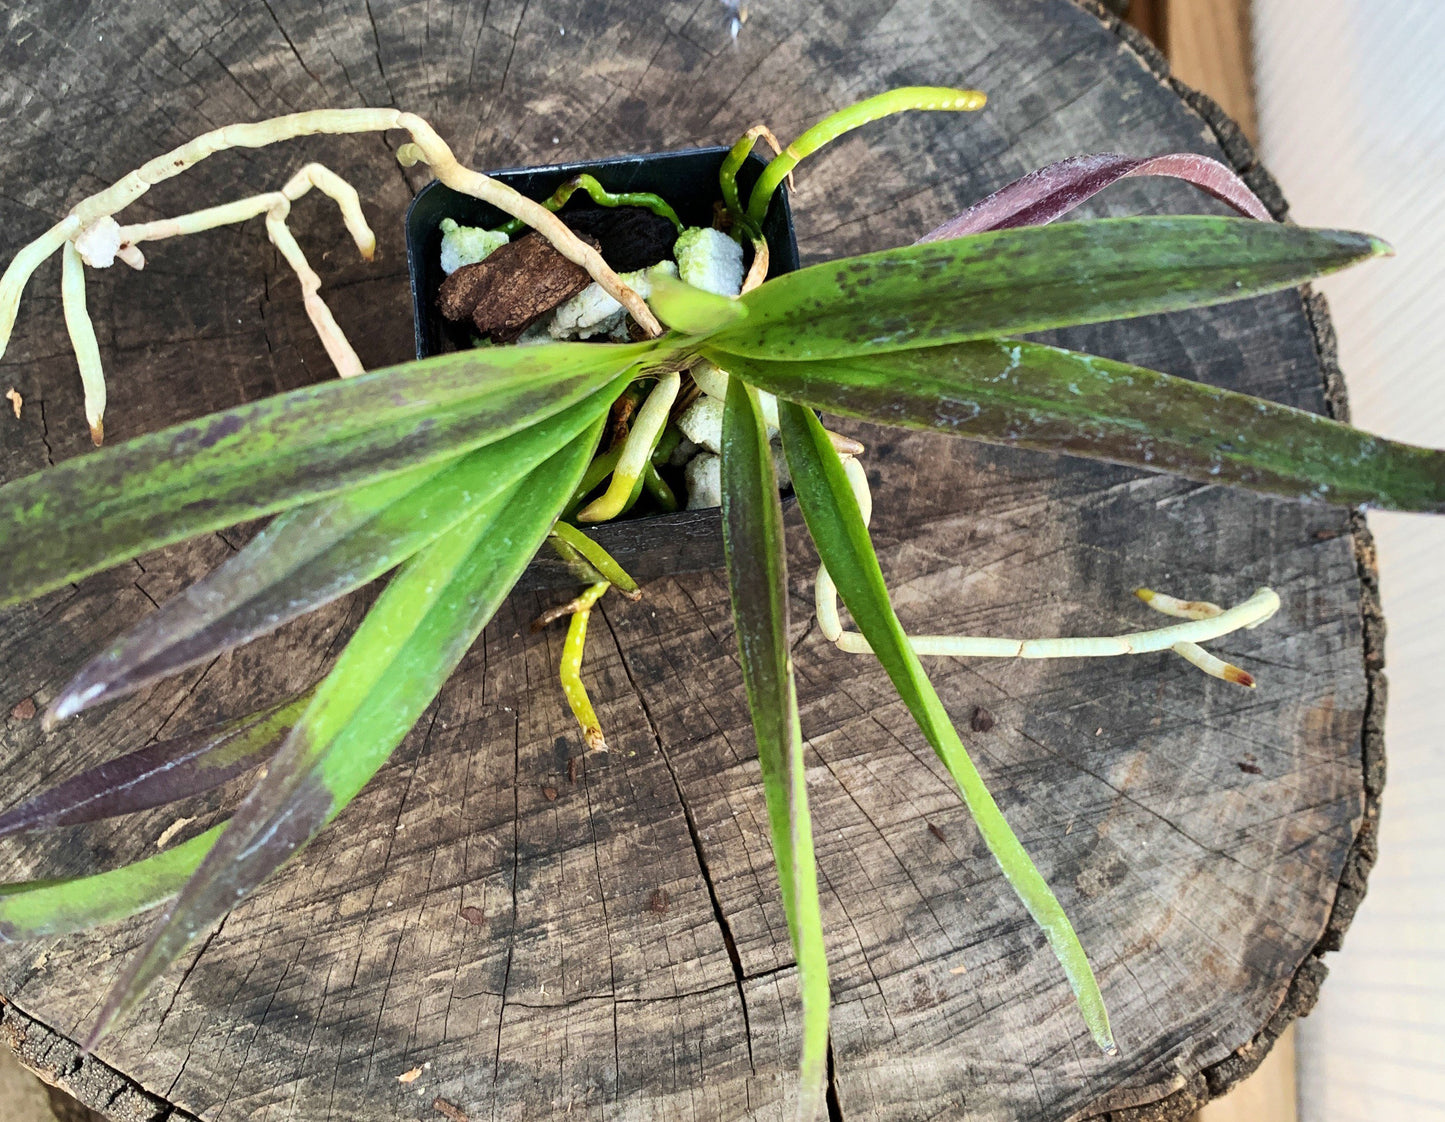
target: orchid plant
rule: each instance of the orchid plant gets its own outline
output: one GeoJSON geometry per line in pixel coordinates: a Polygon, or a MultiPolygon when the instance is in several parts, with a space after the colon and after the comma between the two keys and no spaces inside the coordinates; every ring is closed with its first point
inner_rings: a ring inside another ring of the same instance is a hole
{"type": "Polygon", "coordinates": [[[1232,171],[1200,155],[1079,157],[1048,166],[996,192],[911,245],[822,264],[770,279],[760,225],[777,188],[802,159],[841,133],[901,109],[979,109],[977,91],[912,88],[887,92],[825,119],[775,155],[744,200],[735,177],[764,128],[749,130],[723,163],[718,191],[731,235],[754,252],[741,293],[723,296],[659,277],[645,302],[550,209],[462,166],[424,120],[390,110],[329,110],[221,129],[154,160],[76,207],[17,256],[0,281],[0,348],[8,337],[26,279],[49,253],[63,254],[62,301],[86,389],[86,416],[97,444],[103,437],[104,379],[84,300],[84,265],[143,264],[140,243],[264,215],[269,236],[299,276],[307,309],[343,379],[235,407],[69,461],[0,487],[0,605],[28,600],[155,548],[252,518],[276,516],[245,549],[88,662],[49,703],[49,722],[114,699],[245,642],[391,571],[395,573],[326,676],[307,692],[219,726],[108,761],[0,815],[0,835],[94,820],[179,800],[254,769],[258,778],[227,821],[153,856],[107,872],[0,888],[0,938],[29,939],[85,929],[166,904],[151,934],[108,996],[89,1040],[92,1045],[195,938],[311,840],[364,786],[415,723],[548,538],[590,565],[595,580],[554,614],[572,617],[561,677],[592,749],[604,743],[579,673],[588,611],[611,586],[636,596],[636,584],[567,517],[594,488],[606,488],[585,510],[610,518],[637,492],[678,395],[692,385],[722,401],[721,473],[726,562],[781,891],[800,979],[803,1010],[798,1115],[813,1118],[824,1099],[829,989],[792,665],[782,517],[769,429],[775,429],[807,529],[820,556],[815,605],[822,632],[843,650],[876,656],[952,778],[1007,880],[1049,939],[1096,1045],[1115,1051],[1103,997],[1070,921],[998,809],[924,670],[919,656],[1085,657],[1171,650],[1210,673],[1247,686],[1254,680],[1199,644],[1270,618],[1280,601],[1268,588],[1229,610],[1141,589],[1141,599],[1181,622],[1122,636],[1056,639],[908,636],[894,613],[867,528],[872,503],[855,446],[828,433],[814,412],[1127,465],[1318,502],[1445,512],[1445,452],[1406,446],[1288,407],[1018,337],[1038,330],[1221,303],[1292,286],[1390,250],[1370,235],[1278,224],[1232,171]],[[365,374],[318,293],[321,285],[285,224],[291,203],[313,186],[336,200],[363,255],[375,245],[354,191],[326,169],[308,164],[281,191],[159,222],[122,227],[113,216],[155,183],[228,146],[259,146],[310,132],[409,131],[400,159],[427,162],[446,185],[488,201],[545,238],[628,311],[641,341],[476,348],[365,374]],[[1244,215],[1152,217],[1049,223],[1121,178],[1149,175],[1181,177],[1244,215]],[[625,433],[608,421],[625,397],[637,417],[625,433]],[[836,604],[840,595],[857,631],[845,629],[836,604]]]}

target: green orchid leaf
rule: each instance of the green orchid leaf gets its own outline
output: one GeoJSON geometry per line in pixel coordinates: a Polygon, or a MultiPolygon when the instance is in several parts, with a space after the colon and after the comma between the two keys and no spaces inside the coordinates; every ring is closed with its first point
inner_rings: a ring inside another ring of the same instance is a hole
{"type": "MultiPolygon", "coordinates": [[[[170,650],[176,671],[207,657],[203,649],[194,660],[189,658],[192,638],[214,620],[230,618],[318,557],[325,555],[375,519],[377,513],[402,500],[455,463],[454,459],[407,471],[282,512],[237,554],[144,619],[84,665],[51,702],[45,718],[51,724],[143,686],[164,675],[165,670],[147,671],[170,650]]],[[[276,619],[276,627],[291,615],[276,619]]]]}
{"type": "Polygon", "coordinates": [[[1085,1022],[1099,1047],[1112,1054],[1115,1048],[1103,999],[1086,955],[1064,911],[997,806],[967,752],[893,610],[871,540],[841,462],[821,424],[809,409],[779,400],[779,418],[785,455],[807,528],[854,621],[868,641],[924,735],[954,779],[977,826],[1005,876],[1029,912],[1043,930],[1070,983],[1085,1022]]]}
{"type": "Polygon", "coordinates": [[[28,882],[0,886],[0,943],[73,933],[123,919],[158,906],[174,895],[199,866],[222,832],[224,822],[181,844],[127,866],[92,875],[56,880],[28,882]]]}
{"type": "Polygon", "coordinates": [[[1389,441],[1311,413],[1134,366],[1034,343],[996,338],[934,348],[814,362],[773,362],[730,356],[731,370],[774,394],[829,412],[884,424],[959,435],[971,439],[1097,459],[1263,492],[1332,503],[1417,511],[1445,512],[1445,453],[1389,441]]]}
{"type": "Polygon", "coordinates": [[[867,354],[1151,314],[1226,302],[1298,284],[1368,257],[1390,252],[1388,245],[1368,235],[1220,217],[1186,216],[1103,219],[1004,230],[893,249],[817,265],[771,279],[740,298],[748,317],[712,333],[708,345],[722,352],[772,360],[805,360],[867,354]]]}
{"type": "Polygon", "coordinates": [[[604,416],[627,382],[625,375],[573,406],[514,435],[475,450],[430,472],[417,484],[413,472],[286,511],[239,553],[151,615],[83,667],[53,701],[49,712],[56,720],[127,694],[251,640],[354,589],[388,571],[452,528],[480,505],[511,487],[559,448],[604,416]]]}
{"type": "Polygon", "coordinates": [[[228,827],[108,997],[91,1037],[93,1043],[142,993],[195,936],[217,920],[315,836],[360,791],[426,709],[540,547],[595,450],[602,426],[598,421],[512,488],[484,504],[404,565],[369,612],[265,773],[236,811],[228,827]]]}
{"type": "Polygon", "coordinates": [[[730,380],[725,405],[722,444],[723,528],[730,588],[745,685],[757,744],[780,887],[799,976],[803,1010],[803,1038],[797,1118],[810,1120],[823,1105],[826,1086],[829,988],[800,730],[788,635],[787,581],[782,516],[770,447],[755,391],[737,378],[730,380]]]}
{"type": "Polygon", "coordinates": [[[0,488],[0,606],[30,598],[154,548],[445,459],[504,438],[556,414],[600,389],[639,359],[667,345],[654,342],[626,345],[562,343],[534,347],[469,350],[304,388],[227,410],[82,456],[0,488]]]}
{"type": "Polygon", "coordinates": [[[692,334],[703,334],[721,329],[746,318],[748,310],[740,301],[703,290],[663,274],[653,278],[648,304],[663,323],[674,330],[692,334]]]}

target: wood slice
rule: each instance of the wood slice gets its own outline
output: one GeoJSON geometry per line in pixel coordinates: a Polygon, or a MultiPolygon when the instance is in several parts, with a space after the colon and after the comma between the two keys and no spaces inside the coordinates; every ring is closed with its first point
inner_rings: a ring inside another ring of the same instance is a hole
{"type": "MultiPolygon", "coordinates": [[[[1367,538],[1349,514],[1119,469],[839,423],[868,443],[879,553],[906,625],[933,630],[1036,635],[1106,633],[1152,625],[1134,586],[1233,603],[1269,583],[1285,603],[1276,620],[1215,645],[1261,679],[1253,693],[1206,678],[1173,656],[1055,663],[930,662],[945,703],[965,729],[979,706],[995,723],[965,737],[1005,811],[1076,923],[1108,999],[1123,1055],[1095,1052],[1044,940],[1001,879],[951,786],[873,660],[836,653],[808,621],[814,559],[795,515],[790,530],[796,659],[834,996],[830,1105],[840,1119],[1177,1118],[1248,1071],[1313,994],[1363,889],[1382,762],[1380,636],[1367,538]]],[[[575,766],[583,744],[555,683],[561,636],[525,626],[551,600],[514,595],[388,766],[319,840],[190,950],[91,1059],[74,1048],[148,922],[0,950],[0,1027],[27,1062],[116,1118],[368,1120],[403,1118],[785,1118],[795,1083],[797,990],[721,574],[655,580],[637,605],[609,598],[592,630],[586,673],[614,752],[575,766]]],[[[325,105],[394,105],[421,113],[478,169],[724,142],[761,120],[785,139],[839,106],[892,85],[972,83],[992,99],[978,115],[914,115],[853,133],[801,167],[794,203],[807,260],[903,244],[1027,169],[1076,153],[1196,151],[1230,159],[1282,213],[1275,186],[1208,101],[1171,84],[1160,59],[1109,15],[1059,0],[754,3],[734,45],[720,4],[447,3],[53,5],[24,0],[10,6],[0,90],[9,143],[0,208],[6,253],[143,160],[218,124],[325,105]]],[[[235,549],[244,528],[149,555],[0,617],[0,710],[5,804],[98,760],[252,707],[317,677],[361,615],[365,594],[47,736],[22,703],[43,707],[88,654],[235,549]]],[[[90,303],[110,378],[112,441],[333,375],[302,310],[297,284],[256,223],[150,247],[147,269],[91,272],[90,303]]],[[[306,159],[319,159],[357,185],[381,241],[375,263],[358,261],[328,200],[298,202],[291,221],[339,321],[369,368],[409,357],[402,213],[424,176],[391,158],[398,136],[310,139],[267,151],[222,153],[144,197],[126,217],[152,219],[275,188],[306,159]]],[[[1068,344],[1316,410],[1343,408],[1325,311],[1318,300],[1289,291],[1227,307],[1057,333],[1068,344]]],[[[0,379],[25,396],[22,417],[0,416],[0,479],[14,478],[89,447],[52,261],[33,280],[0,379]]],[[[0,845],[5,880],[78,873],[149,853],[180,813],[185,838],[216,820],[220,799],[0,845]]],[[[1179,183],[1130,181],[1095,201],[1094,215],[1212,209],[1179,183]]]]}

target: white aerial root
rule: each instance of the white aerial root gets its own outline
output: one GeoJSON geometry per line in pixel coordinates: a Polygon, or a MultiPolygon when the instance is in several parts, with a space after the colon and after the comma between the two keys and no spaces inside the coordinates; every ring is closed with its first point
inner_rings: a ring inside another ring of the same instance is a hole
{"type": "Polygon", "coordinates": [[[317,163],[305,166],[282,190],[156,222],[120,227],[113,217],[157,183],[172,178],[213,153],[235,148],[257,148],[300,136],[405,130],[413,139],[396,153],[403,165],[425,162],[444,185],[489,203],[536,230],[567,258],[580,266],[652,336],[661,335],[661,327],[642,299],[615,274],[595,250],[575,236],[552,212],[501,183],[461,165],[449,147],[422,117],[392,109],[358,108],[310,111],[213,130],[140,166],[109,187],[77,203],[63,219],[19,251],[0,278],[0,357],[8,345],[26,283],[37,267],[58,250],[64,249],[62,288],[65,319],[80,368],[92,438],[98,445],[102,439],[105,390],[94,331],[84,307],[83,264],[105,268],[117,258],[138,269],[145,263],[137,243],[228,225],[265,213],[268,235],[299,277],[307,311],[331,359],[343,376],[360,372],[362,366],[319,295],[320,283],[285,224],[291,202],[315,187],[338,202],[345,223],[363,256],[370,260],[376,241],[362,214],[355,189],[317,163]]]}
{"type": "Polygon", "coordinates": [[[80,253],[74,244],[67,242],[62,245],[62,301],[64,318],[76,357],[84,393],[83,408],[93,441],[97,446],[103,442],[103,416],[106,403],[106,390],[96,334],[86,309],[84,266],[80,253]]]}
{"type": "Polygon", "coordinates": [[[304,307],[333,364],[342,378],[358,375],[364,372],[361,362],[319,294],[320,278],[310,267],[304,254],[285,222],[290,203],[284,201],[266,214],[266,227],[269,239],[291,266],[301,285],[304,307]]]}
{"type": "Polygon", "coordinates": [[[583,268],[602,289],[620,303],[650,337],[661,336],[662,327],[640,296],[622,281],[603,259],[600,253],[576,236],[552,211],[495,180],[462,166],[445,143],[424,120],[412,113],[398,114],[397,126],[411,133],[414,143],[400,146],[396,156],[405,167],[415,162],[427,162],[438,180],[450,188],[486,201],[521,221],[547,239],[564,257],[583,268]]]}
{"type": "Polygon", "coordinates": [[[661,375],[643,403],[627,436],[607,490],[600,496],[577,513],[578,522],[609,521],[622,512],[646,466],[649,457],[667,422],[672,405],[680,390],[680,375],[676,371],[661,375]]]}
{"type": "MultiPolygon", "coordinates": [[[[1215,619],[1225,614],[1225,609],[1206,601],[1185,601],[1146,588],[1136,589],[1136,596],[1152,608],[1166,615],[1191,620],[1204,620],[1215,619]]],[[[1256,684],[1252,675],[1238,667],[1223,661],[1205,651],[1194,642],[1181,640],[1170,648],[1191,663],[1210,675],[1251,688],[1256,684]]],[[[1271,616],[1278,607],[1277,596],[1274,607],[1268,614],[1242,626],[1249,629],[1257,627],[1271,616]]]]}
{"type": "MultiPolygon", "coordinates": [[[[1206,602],[1181,600],[1143,588],[1136,593],[1149,607],[1188,622],[1115,636],[1027,639],[926,635],[908,637],[911,645],[918,655],[1038,659],[1117,656],[1171,650],[1212,676],[1253,688],[1253,676],[1203,650],[1198,644],[1239,630],[1257,627],[1276,613],[1281,603],[1275,591],[1262,587],[1251,598],[1227,610],[1206,602]]],[[[815,586],[815,610],[823,636],[847,653],[873,653],[870,645],[861,634],[844,629],[839,614],[836,587],[825,566],[820,566],[815,586]]],[[[871,498],[863,470],[856,460],[843,461],[866,526],[871,520],[871,498]]]]}
{"type": "Polygon", "coordinates": [[[115,254],[136,268],[143,267],[144,260],[137,245],[142,242],[186,235],[242,222],[264,213],[268,237],[296,274],[302,290],[304,308],[339,375],[344,378],[365,372],[363,366],[319,293],[321,283],[286,224],[291,204],[314,188],[336,201],[346,227],[364,260],[372,260],[375,250],[375,236],[364,216],[357,191],[338,175],[317,162],[305,165],[279,191],[269,192],[173,218],[116,228],[120,242],[115,254]]]}
{"type": "Polygon", "coordinates": [[[244,221],[279,208],[285,213],[290,205],[314,188],[336,201],[346,227],[363,258],[371,261],[375,251],[375,237],[364,216],[356,190],[337,174],[318,163],[309,163],[301,168],[281,189],[173,218],[120,227],[122,246],[194,233],[244,221]]]}

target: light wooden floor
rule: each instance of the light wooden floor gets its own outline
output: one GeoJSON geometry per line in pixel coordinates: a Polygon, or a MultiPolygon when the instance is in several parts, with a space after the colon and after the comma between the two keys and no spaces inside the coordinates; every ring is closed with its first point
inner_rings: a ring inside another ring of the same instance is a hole
{"type": "Polygon", "coordinates": [[[49,1096],[44,1086],[20,1065],[6,1046],[0,1044],[0,1116],[12,1122],[54,1122],[55,1116],[51,1110],[49,1096]]]}

